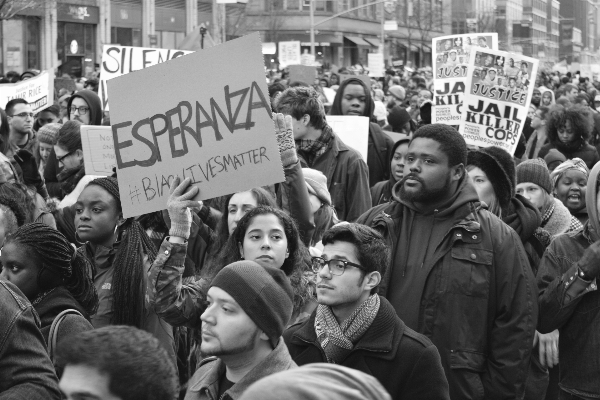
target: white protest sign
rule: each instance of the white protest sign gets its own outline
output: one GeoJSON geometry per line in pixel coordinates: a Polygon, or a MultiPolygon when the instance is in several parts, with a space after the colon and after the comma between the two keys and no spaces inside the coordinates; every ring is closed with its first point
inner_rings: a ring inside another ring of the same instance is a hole
{"type": "Polygon", "coordinates": [[[516,149],[527,115],[534,88],[538,67],[539,60],[516,54],[490,49],[478,49],[471,54],[469,68],[475,72],[468,77],[459,131],[464,137],[467,144],[484,147],[493,146],[499,146],[512,155],[516,149]]]}
{"type": "Polygon", "coordinates": [[[293,41],[291,42],[279,42],[279,65],[282,69],[290,65],[298,65],[303,63],[300,57],[300,41],[293,41]]]}
{"type": "MultiPolygon", "coordinates": [[[[109,110],[107,87],[107,81],[116,77],[147,68],[154,65],[175,59],[184,55],[192,53],[191,51],[137,47],[113,45],[104,45],[103,48],[99,86],[98,93],[102,103],[103,110],[109,110]]],[[[152,82],[147,83],[152,85],[152,82]]]]}
{"type": "Polygon", "coordinates": [[[82,147],[84,156],[85,175],[109,176],[113,174],[113,169],[116,165],[116,161],[112,134],[112,130],[110,126],[101,126],[83,125],[80,127],[82,147]]]}
{"type": "Polygon", "coordinates": [[[328,124],[333,130],[336,135],[348,146],[358,151],[365,162],[367,161],[368,147],[369,123],[369,118],[361,116],[335,116],[327,115],[326,118],[328,124]]]}
{"type": "Polygon", "coordinates": [[[384,59],[384,55],[381,53],[368,53],[368,62],[369,76],[374,77],[383,77],[385,68],[384,59]]]}
{"type": "Polygon", "coordinates": [[[474,50],[487,48],[498,49],[498,33],[479,33],[477,34],[465,34],[437,37],[432,40],[432,48],[434,52],[434,97],[431,115],[433,123],[439,123],[457,126],[460,120],[466,81],[468,76],[472,74],[472,70],[468,70],[469,56],[474,50]]]}
{"type": "Polygon", "coordinates": [[[254,33],[232,41],[107,81],[112,103],[111,121],[123,213],[126,218],[165,209],[170,185],[175,177],[189,177],[200,190],[196,201],[284,181],[284,175],[274,128],[264,73],[264,63],[259,33],[254,33]],[[240,64],[244,66],[244,74],[239,73],[240,64]]]}
{"type": "Polygon", "coordinates": [[[51,71],[43,71],[38,75],[27,80],[12,84],[0,84],[0,105],[4,110],[8,102],[13,99],[22,98],[28,101],[31,107],[33,113],[40,112],[54,103],[54,73],[51,71]]]}

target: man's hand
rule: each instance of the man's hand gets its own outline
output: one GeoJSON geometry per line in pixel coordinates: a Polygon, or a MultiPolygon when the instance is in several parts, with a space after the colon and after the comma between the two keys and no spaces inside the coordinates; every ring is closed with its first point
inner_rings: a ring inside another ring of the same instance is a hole
{"type": "Polygon", "coordinates": [[[600,277],[600,241],[594,243],[584,251],[582,258],[579,260],[578,264],[579,266],[586,276],[590,277],[591,279],[600,277]]]}
{"type": "Polygon", "coordinates": [[[559,352],[558,348],[559,338],[559,330],[555,330],[547,334],[542,334],[536,331],[535,336],[534,345],[539,342],[539,360],[542,365],[546,367],[551,368],[559,364],[559,352]]]}

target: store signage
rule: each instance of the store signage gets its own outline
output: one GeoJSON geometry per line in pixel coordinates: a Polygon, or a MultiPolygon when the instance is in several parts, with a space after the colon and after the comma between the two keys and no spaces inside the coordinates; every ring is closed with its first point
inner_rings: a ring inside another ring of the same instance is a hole
{"type": "Polygon", "coordinates": [[[78,52],[78,44],[76,40],[72,40],[70,44],[70,50],[71,54],[77,54],[78,52]]]}
{"type": "Polygon", "coordinates": [[[90,14],[88,12],[88,8],[86,7],[69,6],[69,9],[68,14],[72,16],[75,19],[83,20],[87,17],[90,17],[90,14]]]}
{"type": "Polygon", "coordinates": [[[73,22],[96,24],[100,23],[99,22],[99,8],[94,6],[84,6],[73,4],[68,4],[58,3],[57,6],[57,17],[58,21],[73,22]]]}

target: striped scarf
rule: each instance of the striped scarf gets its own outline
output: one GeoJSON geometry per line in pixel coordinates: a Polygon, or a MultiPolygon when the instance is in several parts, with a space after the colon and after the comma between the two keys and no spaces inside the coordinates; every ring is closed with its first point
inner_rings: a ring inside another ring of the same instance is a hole
{"type": "Polygon", "coordinates": [[[341,363],[350,352],[358,341],[372,324],[379,310],[380,304],[380,299],[377,294],[373,294],[354,311],[352,315],[339,325],[330,307],[322,304],[318,305],[316,312],[315,325],[315,331],[319,342],[327,357],[327,362],[337,364],[341,363]]]}
{"type": "Polygon", "coordinates": [[[318,157],[326,152],[330,144],[333,137],[333,131],[328,125],[322,130],[322,134],[316,140],[296,140],[296,150],[302,166],[311,168],[314,162],[318,157]]]}

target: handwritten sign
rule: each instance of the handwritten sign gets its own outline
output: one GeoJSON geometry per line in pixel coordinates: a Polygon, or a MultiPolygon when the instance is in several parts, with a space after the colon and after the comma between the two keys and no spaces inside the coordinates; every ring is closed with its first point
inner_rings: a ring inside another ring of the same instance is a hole
{"type": "Polygon", "coordinates": [[[368,62],[369,76],[374,77],[383,77],[385,68],[384,59],[384,55],[381,53],[368,53],[368,62]]]}
{"type": "Polygon", "coordinates": [[[434,99],[432,109],[432,123],[439,123],[456,126],[460,121],[467,77],[474,71],[468,69],[470,53],[478,49],[498,49],[498,33],[478,33],[476,34],[462,34],[439,37],[432,39],[432,47],[435,53],[434,58],[434,99]]]}
{"type": "Polygon", "coordinates": [[[367,161],[368,147],[369,123],[369,118],[361,116],[333,116],[327,115],[326,118],[328,125],[330,125],[336,135],[346,144],[359,152],[365,162],[367,161]]]}
{"type": "Polygon", "coordinates": [[[81,133],[82,147],[84,155],[84,165],[86,175],[109,176],[113,174],[113,169],[116,165],[116,159],[112,134],[112,130],[110,126],[99,126],[83,125],[80,129],[81,133]]]}
{"type": "Polygon", "coordinates": [[[316,67],[312,66],[298,65],[289,65],[289,83],[298,82],[303,82],[309,85],[313,85],[315,83],[315,79],[317,75],[316,67]]]}
{"type": "Polygon", "coordinates": [[[33,113],[40,112],[54,103],[54,73],[51,71],[43,71],[38,75],[27,80],[12,84],[4,84],[0,85],[0,105],[3,109],[10,100],[18,98],[22,98],[28,101],[31,107],[33,113]]]}
{"type": "Polygon", "coordinates": [[[105,111],[109,109],[109,101],[107,89],[107,81],[116,77],[147,68],[151,66],[178,58],[184,55],[192,53],[192,51],[164,49],[135,47],[114,45],[104,45],[103,48],[99,86],[99,96],[102,102],[102,106],[105,111]]]}
{"type": "Polygon", "coordinates": [[[278,56],[280,67],[284,68],[290,65],[300,65],[302,61],[301,58],[300,45],[300,41],[283,41],[278,43],[278,56]]]}
{"type": "Polygon", "coordinates": [[[484,147],[493,146],[500,146],[512,155],[516,149],[521,134],[533,93],[538,68],[539,60],[512,53],[488,49],[478,49],[471,54],[469,68],[475,72],[468,77],[459,131],[464,137],[467,144],[484,147]],[[503,62],[500,66],[499,60],[503,62]]]}
{"type": "Polygon", "coordinates": [[[194,185],[201,189],[196,201],[284,181],[284,176],[274,129],[264,73],[264,63],[259,33],[254,33],[238,39],[108,81],[112,104],[111,121],[123,213],[126,218],[164,209],[169,193],[169,186],[175,177],[190,177],[194,185]],[[239,73],[239,65],[244,65],[244,74],[239,73]]]}

